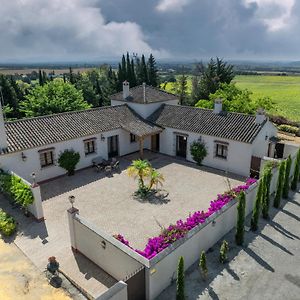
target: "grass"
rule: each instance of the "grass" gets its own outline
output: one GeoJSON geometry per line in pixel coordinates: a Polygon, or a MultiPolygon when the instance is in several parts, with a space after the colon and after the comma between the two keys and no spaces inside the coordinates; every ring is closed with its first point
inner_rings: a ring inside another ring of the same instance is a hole
{"type": "MultiPolygon", "coordinates": [[[[262,75],[258,76],[246,75],[238,75],[233,80],[239,88],[243,89],[247,89],[253,93],[252,97],[255,99],[265,97],[265,96],[270,97],[273,102],[275,103],[275,107],[269,112],[276,115],[281,115],[291,120],[300,122],[300,76],[280,76],[262,75]]],[[[173,92],[173,83],[168,83],[166,86],[166,91],[173,92]]],[[[191,79],[189,78],[188,83],[188,87],[190,93],[191,90],[191,79]]]]}

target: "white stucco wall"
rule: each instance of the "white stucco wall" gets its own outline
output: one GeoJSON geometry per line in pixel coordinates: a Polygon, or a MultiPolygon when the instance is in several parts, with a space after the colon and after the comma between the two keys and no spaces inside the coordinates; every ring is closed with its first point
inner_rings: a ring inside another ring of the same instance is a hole
{"type": "Polygon", "coordinates": [[[263,127],[257,136],[252,145],[252,155],[261,158],[265,156],[268,156],[268,152],[269,138],[274,137],[272,136],[277,136],[277,129],[269,120],[263,127]]]}
{"type": "MultiPolygon", "coordinates": [[[[169,286],[176,277],[177,264],[180,256],[184,256],[185,270],[189,268],[194,263],[199,260],[200,254],[202,250],[206,251],[211,247],[236,225],[237,213],[237,201],[233,199],[227,206],[223,207],[222,212],[217,213],[210,218],[206,223],[199,226],[190,231],[184,239],[174,243],[174,244],[159,254],[150,261],[150,269],[146,274],[146,278],[148,275],[147,289],[149,293],[147,299],[152,300],[156,298],[167,286],[169,286]],[[213,224],[212,220],[216,220],[213,224]]],[[[246,216],[252,211],[257,189],[257,184],[256,187],[251,188],[246,194],[246,216]]]]}
{"type": "Polygon", "coordinates": [[[146,118],[148,117],[163,104],[176,105],[178,105],[179,100],[172,100],[161,102],[151,103],[147,103],[143,104],[135,103],[127,101],[128,102],[122,101],[112,100],[111,103],[112,106],[121,105],[125,104],[125,103],[131,108],[138,113],[141,117],[146,118]]]}
{"type": "MultiPolygon", "coordinates": [[[[57,161],[59,153],[67,149],[72,149],[75,151],[80,153],[80,161],[75,169],[81,169],[92,165],[92,159],[96,157],[101,156],[107,160],[108,148],[107,137],[117,135],[119,136],[119,155],[123,155],[134,152],[139,150],[139,142],[131,143],[130,140],[130,133],[122,129],[113,130],[101,133],[105,137],[105,141],[101,141],[101,134],[92,135],[62,142],[60,143],[50,144],[45,146],[23,151],[24,155],[28,158],[24,162],[21,157],[21,152],[4,155],[0,155],[0,168],[12,171],[32,183],[31,173],[35,172],[37,181],[40,182],[66,173],[66,171],[58,166],[57,161]],[[47,149],[47,148],[54,147],[54,158],[55,164],[41,169],[40,162],[39,150],[47,149]],[[84,140],[90,138],[96,138],[95,142],[96,144],[96,153],[85,155],[84,150],[84,140]]],[[[145,148],[150,147],[150,137],[145,140],[144,144],[145,148]]]]}
{"type": "Polygon", "coordinates": [[[180,133],[188,135],[187,140],[187,160],[193,161],[190,152],[190,144],[196,140],[201,136],[201,140],[204,141],[207,147],[208,153],[207,157],[203,161],[203,165],[226,171],[238,174],[244,176],[249,176],[250,171],[251,155],[252,149],[250,144],[233,141],[210,136],[202,135],[185,131],[170,128],[166,128],[160,135],[160,152],[173,156],[176,155],[176,133],[180,133]],[[218,158],[214,156],[215,148],[215,140],[221,141],[229,143],[228,148],[228,155],[227,159],[218,158]]]}
{"type": "Polygon", "coordinates": [[[128,299],[127,294],[127,284],[121,281],[119,281],[109,289],[109,290],[102,294],[94,300],[126,300],[128,299]]]}

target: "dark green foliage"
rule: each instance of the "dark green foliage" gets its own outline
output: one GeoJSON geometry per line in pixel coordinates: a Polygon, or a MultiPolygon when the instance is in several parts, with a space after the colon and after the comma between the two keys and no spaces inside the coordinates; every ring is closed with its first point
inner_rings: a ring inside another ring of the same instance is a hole
{"type": "Polygon", "coordinates": [[[262,201],[262,215],[264,219],[268,219],[269,215],[270,197],[270,187],[272,176],[272,166],[268,164],[266,164],[263,171],[264,183],[264,193],[262,201]]]}
{"type": "Polygon", "coordinates": [[[200,271],[202,275],[203,280],[206,280],[207,279],[208,271],[206,260],[206,256],[205,251],[202,251],[200,257],[199,265],[200,271]]]}
{"type": "Polygon", "coordinates": [[[80,155],[79,153],[74,151],[75,150],[65,150],[64,152],[60,153],[58,160],[59,166],[67,170],[69,176],[74,175],[74,173],[76,166],[80,159],[80,155]]]}
{"type": "Polygon", "coordinates": [[[227,260],[228,259],[227,254],[229,250],[229,246],[227,241],[225,239],[222,243],[221,248],[220,246],[219,260],[223,265],[227,260]]]}
{"type": "Polygon", "coordinates": [[[90,105],[84,101],[83,97],[82,92],[77,90],[73,85],[67,82],[65,83],[61,80],[53,80],[42,86],[38,85],[33,88],[29,91],[29,94],[25,96],[25,101],[22,101],[21,108],[27,117],[32,117],[64,112],[70,111],[81,110],[90,108],[90,105]]]}
{"type": "Polygon", "coordinates": [[[283,195],[282,193],[283,198],[287,199],[289,195],[290,181],[290,173],[292,161],[291,160],[291,156],[289,156],[286,161],[285,176],[284,184],[283,189],[283,195]]]}
{"type": "Polygon", "coordinates": [[[233,66],[222,60],[217,57],[216,60],[212,59],[210,61],[206,66],[202,63],[198,64],[196,68],[196,72],[200,79],[193,82],[193,88],[192,95],[195,102],[201,99],[209,99],[209,95],[215,93],[219,88],[221,83],[230,83],[234,77],[233,66]]]}
{"type": "Polygon", "coordinates": [[[235,238],[237,246],[238,245],[243,245],[244,239],[244,230],[245,216],[246,202],[245,197],[245,193],[243,192],[241,192],[238,197],[238,202],[237,211],[238,215],[237,220],[236,233],[235,238]]]}
{"type": "Polygon", "coordinates": [[[184,273],[184,258],[181,256],[179,260],[177,272],[176,292],[176,300],[184,300],[185,298],[185,290],[184,273]]]}
{"type": "Polygon", "coordinates": [[[188,83],[187,85],[188,76],[184,74],[184,70],[182,70],[182,74],[178,77],[178,79],[174,85],[174,89],[173,90],[176,95],[178,95],[180,105],[186,105],[188,101],[188,83]]]}
{"type": "Polygon", "coordinates": [[[285,177],[286,161],[282,161],[280,164],[279,168],[279,172],[278,176],[276,193],[275,195],[274,202],[273,206],[276,208],[279,208],[282,195],[284,182],[285,182],[285,177]]]}
{"type": "Polygon", "coordinates": [[[264,181],[264,177],[262,177],[259,182],[259,185],[256,197],[252,214],[251,223],[251,229],[252,231],[256,231],[258,228],[258,223],[261,207],[261,203],[263,199],[264,193],[264,185],[265,187],[264,181]]]}
{"type": "Polygon", "coordinates": [[[1,209],[0,210],[0,233],[5,236],[11,236],[15,231],[17,226],[15,221],[13,217],[10,216],[5,212],[1,209]]]}
{"type": "Polygon", "coordinates": [[[154,57],[151,53],[150,56],[148,60],[148,81],[149,85],[154,86],[154,87],[158,86],[158,75],[157,73],[158,71],[156,67],[156,62],[154,57]]]}
{"type": "Polygon", "coordinates": [[[294,172],[292,181],[291,185],[291,189],[294,191],[296,191],[298,182],[299,181],[300,171],[300,148],[297,153],[295,164],[294,172]]]}
{"type": "Polygon", "coordinates": [[[32,204],[34,200],[34,197],[30,187],[31,186],[26,185],[20,177],[6,173],[2,172],[0,175],[0,190],[5,193],[8,194],[11,199],[16,203],[20,205],[26,210],[30,204],[32,204]]]}
{"type": "Polygon", "coordinates": [[[190,146],[190,151],[193,159],[198,165],[202,165],[201,164],[203,160],[207,155],[207,149],[205,143],[200,141],[194,141],[190,146]]]}

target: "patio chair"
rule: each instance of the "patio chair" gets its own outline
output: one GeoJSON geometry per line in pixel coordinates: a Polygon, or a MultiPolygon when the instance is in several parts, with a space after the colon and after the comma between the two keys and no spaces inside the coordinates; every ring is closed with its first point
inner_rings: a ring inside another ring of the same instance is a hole
{"type": "Polygon", "coordinates": [[[112,166],[112,170],[116,170],[120,171],[120,161],[114,161],[116,162],[112,163],[111,168],[112,166]]]}
{"type": "Polygon", "coordinates": [[[111,174],[112,172],[112,166],[111,165],[107,165],[106,167],[105,165],[105,170],[106,174],[111,174]]]}

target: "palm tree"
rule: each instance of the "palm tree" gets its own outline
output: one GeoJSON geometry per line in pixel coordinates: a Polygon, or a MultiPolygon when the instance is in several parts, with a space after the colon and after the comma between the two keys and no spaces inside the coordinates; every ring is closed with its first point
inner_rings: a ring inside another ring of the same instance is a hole
{"type": "Polygon", "coordinates": [[[144,179],[149,176],[150,173],[152,168],[151,167],[150,163],[146,160],[143,160],[140,159],[132,161],[132,164],[128,167],[127,172],[128,176],[133,177],[134,177],[134,179],[138,178],[138,180],[139,190],[144,191],[148,189],[145,185],[144,179]]]}
{"type": "Polygon", "coordinates": [[[165,179],[164,180],[164,176],[155,169],[151,169],[151,171],[149,176],[150,178],[149,189],[150,191],[155,184],[157,187],[158,183],[161,187],[162,186],[165,179]]]}

